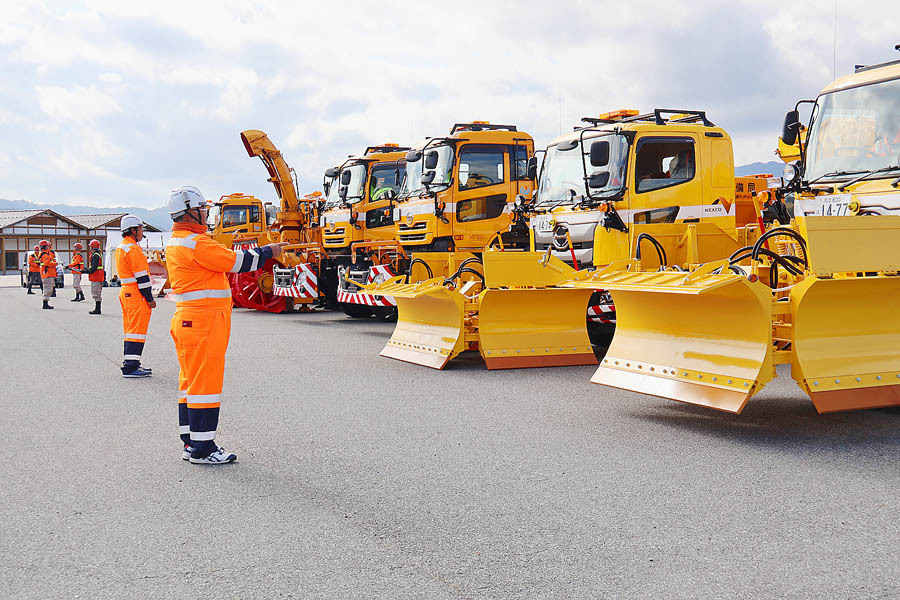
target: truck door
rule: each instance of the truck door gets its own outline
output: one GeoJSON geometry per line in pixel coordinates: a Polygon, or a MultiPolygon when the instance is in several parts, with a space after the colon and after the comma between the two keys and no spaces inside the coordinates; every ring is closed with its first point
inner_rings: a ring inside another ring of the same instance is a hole
{"type": "Polygon", "coordinates": [[[696,165],[697,155],[695,140],[689,136],[648,136],[637,139],[632,172],[634,193],[631,197],[630,208],[632,212],[632,219],[635,224],[672,223],[676,221],[700,219],[703,215],[703,193],[700,172],[696,165]]]}
{"type": "Polygon", "coordinates": [[[496,232],[507,227],[510,219],[504,209],[514,196],[511,189],[509,171],[510,161],[506,146],[495,144],[470,144],[462,147],[459,154],[458,169],[455,185],[455,217],[456,221],[453,232],[456,247],[479,248],[488,242],[496,232]]]}

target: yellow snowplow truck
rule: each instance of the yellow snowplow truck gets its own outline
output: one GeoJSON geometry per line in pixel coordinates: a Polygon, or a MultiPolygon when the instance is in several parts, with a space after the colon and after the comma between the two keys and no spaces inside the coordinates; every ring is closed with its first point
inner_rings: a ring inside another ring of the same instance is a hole
{"type": "Polygon", "coordinates": [[[322,194],[318,192],[300,197],[294,171],[286,162],[281,153],[264,132],[257,130],[246,130],[240,134],[245,149],[250,157],[259,157],[266,168],[279,200],[279,207],[262,204],[253,197],[241,195],[224,196],[218,211],[216,230],[221,242],[245,249],[278,241],[291,243],[279,258],[270,260],[257,271],[236,274],[229,277],[234,302],[237,306],[275,313],[291,309],[297,304],[308,305],[318,300],[318,295],[281,293],[276,284],[279,268],[292,274],[298,265],[315,263],[315,257],[323,254],[318,223],[322,194]]]}
{"type": "Polygon", "coordinates": [[[325,180],[329,183],[320,223],[324,247],[328,255],[325,283],[339,308],[350,317],[368,317],[374,315],[387,318],[394,313],[395,307],[392,298],[361,293],[353,281],[373,282],[376,277],[383,279],[395,275],[392,266],[396,263],[394,237],[394,209],[405,169],[405,155],[411,149],[392,142],[366,148],[362,156],[351,156],[339,166],[328,169],[325,173],[325,180]],[[373,242],[367,249],[354,248],[354,244],[373,242]]]}
{"type": "Polygon", "coordinates": [[[529,159],[534,155],[533,137],[514,126],[474,121],[455,124],[447,137],[429,138],[426,143],[406,154],[401,188],[393,209],[394,239],[365,241],[352,244],[355,258],[364,252],[372,263],[368,270],[351,267],[342,279],[350,291],[358,291],[371,298],[391,297],[408,317],[397,329],[409,328],[409,338],[403,338],[396,332],[383,355],[402,359],[415,350],[416,329],[418,320],[433,318],[426,298],[430,292],[413,291],[414,284],[426,280],[466,285],[470,292],[477,289],[483,276],[479,257],[486,247],[493,246],[507,250],[529,248],[527,223],[515,208],[516,195],[530,196],[534,187],[533,175],[528,172],[529,159]],[[384,278],[399,295],[371,291],[384,278]],[[423,299],[411,303],[409,294],[423,299]]]}
{"type": "MultiPolygon", "coordinates": [[[[555,139],[546,149],[535,199],[522,192],[513,205],[513,214],[531,215],[529,233],[532,251],[515,252],[501,245],[464,265],[482,274],[482,281],[467,282],[444,276],[413,285],[390,281],[377,289],[398,299],[398,325],[382,355],[441,369],[462,350],[479,350],[489,369],[597,364],[585,318],[614,321],[612,302],[598,288],[578,287],[570,283],[596,273],[596,268],[636,258],[648,267],[668,266],[683,269],[703,261],[725,257],[759,236],[762,211],[754,205],[754,191],[768,187],[767,178],[734,178],[731,138],[700,111],[658,109],[645,114],[626,109],[583,120],[588,124],[555,139]]],[[[526,170],[536,172],[536,160],[526,170]]]]}
{"type": "MultiPolygon", "coordinates": [[[[750,397],[775,376],[775,364],[790,364],[792,378],[808,393],[819,413],[900,405],[900,314],[893,305],[900,293],[900,61],[861,69],[828,85],[814,102],[805,140],[800,137],[800,160],[785,166],[785,195],[793,197],[794,220],[790,226],[774,228],[727,259],[707,263],[684,273],[633,267],[610,269],[591,283],[613,291],[618,314],[616,334],[592,381],[599,383],[740,414],[750,397]]],[[[798,105],[786,116],[782,145],[797,144],[800,127],[798,105]]]]}

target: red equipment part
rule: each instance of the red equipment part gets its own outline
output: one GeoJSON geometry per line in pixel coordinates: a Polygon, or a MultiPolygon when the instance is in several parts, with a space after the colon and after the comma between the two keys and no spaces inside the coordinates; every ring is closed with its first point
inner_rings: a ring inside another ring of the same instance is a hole
{"type": "Polygon", "coordinates": [[[236,273],[229,273],[228,278],[232,293],[232,298],[235,306],[255,310],[276,313],[280,313],[287,310],[290,299],[284,297],[276,296],[271,292],[266,292],[261,289],[259,279],[267,274],[272,277],[275,260],[268,260],[262,268],[252,272],[236,273]]]}

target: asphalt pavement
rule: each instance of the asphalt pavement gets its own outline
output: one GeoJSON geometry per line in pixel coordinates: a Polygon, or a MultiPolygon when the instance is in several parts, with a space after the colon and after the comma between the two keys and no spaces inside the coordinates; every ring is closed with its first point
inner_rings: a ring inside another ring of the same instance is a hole
{"type": "Polygon", "coordinates": [[[233,466],[207,467],[182,462],[176,416],[177,364],[168,329],[175,304],[161,300],[151,319],[144,363],[154,369],[150,380],[121,378],[122,328],[116,288],[104,290],[103,316],[88,316],[91,302],[71,303],[72,288],[61,290],[51,312],[18,287],[0,289],[0,598],[897,598],[900,594],[898,499],[900,491],[900,412],[886,409],[820,416],[785,372],[735,416],[590,384],[593,366],[488,372],[477,355],[454,360],[443,373],[377,356],[394,325],[327,312],[277,315],[235,310],[218,441],[240,458],[233,466]]]}

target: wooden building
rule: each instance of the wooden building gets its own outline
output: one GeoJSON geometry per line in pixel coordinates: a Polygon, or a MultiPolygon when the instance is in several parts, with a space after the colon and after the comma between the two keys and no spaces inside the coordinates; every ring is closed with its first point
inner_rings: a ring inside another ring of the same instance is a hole
{"type": "MultiPolygon", "coordinates": [[[[61,264],[68,264],[71,260],[71,254],[74,244],[80,242],[87,250],[90,239],[99,239],[105,253],[107,233],[113,230],[117,235],[113,238],[118,239],[120,218],[127,213],[112,213],[64,216],[49,209],[36,209],[32,210],[0,210],[0,274],[16,274],[25,262],[27,255],[42,238],[51,242],[61,264]]],[[[151,225],[145,225],[146,231],[160,231],[151,225]]]]}

